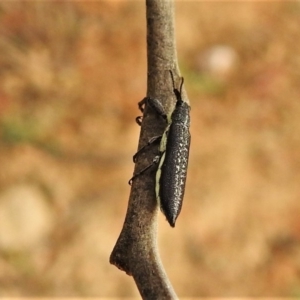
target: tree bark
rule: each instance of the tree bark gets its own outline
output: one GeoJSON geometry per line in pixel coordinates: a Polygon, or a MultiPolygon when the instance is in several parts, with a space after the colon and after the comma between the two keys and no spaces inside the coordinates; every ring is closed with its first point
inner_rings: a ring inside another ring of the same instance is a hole
{"type": "MultiPolygon", "coordinates": [[[[141,175],[135,178],[132,185],[127,212],[123,228],[110,257],[110,262],[133,277],[143,299],[178,299],[161,262],[157,246],[157,220],[158,206],[155,194],[155,166],[141,175]]],[[[174,95],[170,71],[174,73],[175,81],[179,86],[179,71],[175,44],[174,27],[174,7],[173,0],[146,0],[147,34],[147,61],[148,65],[147,84],[147,97],[159,99],[167,112],[173,109],[176,99],[174,95]]],[[[151,108],[145,107],[139,143],[139,149],[148,143],[151,138],[162,134],[166,125],[165,120],[159,116],[151,108]]],[[[153,159],[158,153],[158,144],[153,143],[138,156],[135,168],[135,173],[152,163],[153,159]]],[[[182,94],[183,101],[188,101],[184,88],[182,94]]]]}

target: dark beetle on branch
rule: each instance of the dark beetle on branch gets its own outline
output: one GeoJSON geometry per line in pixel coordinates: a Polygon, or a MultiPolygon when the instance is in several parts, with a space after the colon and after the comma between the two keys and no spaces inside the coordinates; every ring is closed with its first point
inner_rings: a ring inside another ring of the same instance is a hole
{"type": "MultiPolygon", "coordinates": [[[[176,97],[176,102],[175,107],[170,113],[166,114],[164,108],[159,100],[145,97],[139,104],[139,108],[143,113],[143,105],[148,104],[161,116],[166,120],[167,125],[162,136],[153,137],[149,140],[148,144],[143,147],[135,154],[133,158],[135,163],[138,154],[146,147],[156,141],[160,141],[159,150],[159,155],[154,158],[152,163],[136,174],[130,179],[129,184],[138,176],[154,165],[158,165],[156,173],[156,186],[155,188],[157,201],[169,224],[174,227],[177,218],[181,210],[184,195],[189,155],[190,141],[190,135],[189,131],[190,121],[190,106],[182,100],[181,91],[182,93],[183,77],[179,90],[176,89],[172,72],[170,70],[173,86],[173,90],[176,97]]],[[[136,121],[141,126],[141,118],[137,116],[136,121]]]]}

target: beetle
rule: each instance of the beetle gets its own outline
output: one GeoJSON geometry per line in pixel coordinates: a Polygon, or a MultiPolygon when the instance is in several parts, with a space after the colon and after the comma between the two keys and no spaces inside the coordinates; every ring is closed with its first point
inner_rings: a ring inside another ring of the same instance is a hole
{"type": "MultiPolygon", "coordinates": [[[[174,78],[172,72],[170,71],[176,102],[174,109],[170,112],[166,113],[160,101],[152,98],[144,98],[139,104],[139,108],[143,113],[143,105],[147,103],[161,116],[166,120],[166,128],[161,136],[154,137],[149,140],[148,144],[143,147],[133,156],[134,163],[139,153],[146,147],[156,141],[160,141],[159,148],[159,153],[153,160],[151,164],[136,174],[130,179],[129,184],[138,176],[154,165],[157,165],[155,191],[157,200],[161,210],[172,227],[175,227],[175,223],[181,210],[184,195],[187,172],[191,135],[189,131],[190,121],[190,107],[187,102],[182,100],[182,88],[184,80],[182,77],[179,90],[175,87],[174,78]]],[[[141,118],[137,116],[136,121],[141,126],[141,118]]]]}

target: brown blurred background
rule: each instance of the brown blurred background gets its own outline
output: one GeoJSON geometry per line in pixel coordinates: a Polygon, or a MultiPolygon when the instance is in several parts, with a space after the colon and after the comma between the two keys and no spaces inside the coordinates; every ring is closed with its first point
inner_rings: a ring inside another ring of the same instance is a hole
{"type": "MultiPolygon", "coordinates": [[[[132,278],[108,263],[109,256],[122,227],[130,189],[127,183],[133,172],[132,156],[136,150],[140,130],[133,119],[139,114],[137,104],[146,94],[146,66],[145,1],[3,1],[0,5],[0,296],[79,296],[120,297],[139,295],[132,278]]],[[[192,141],[187,186],[183,209],[175,229],[170,228],[161,213],[159,219],[159,247],[166,270],[179,296],[300,296],[300,6],[299,2],[176,2],[176,29],[179,61],[191,102],[191,127],[192,141]]]]}

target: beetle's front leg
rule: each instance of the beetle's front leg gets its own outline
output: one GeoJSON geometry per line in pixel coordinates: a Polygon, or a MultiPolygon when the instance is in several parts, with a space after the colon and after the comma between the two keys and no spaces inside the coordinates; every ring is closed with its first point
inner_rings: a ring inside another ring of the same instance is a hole
{"type": "MultiPolygon", "coordinates": [[[[165,110],[160,101],[154,98],[146,97],[139,102],[138,101],[138,106],[141,112],[144,112],[144,108],[147,102],[151,108],[155,110],[157,114],[167,121],[167,116],[165,112],[165,110]]],[[[138,116],[137,118],[136,116],[136,122],[140,127],[142,123],[142,116],[138,116]]]]}
{"type": "MultiPolygon", "coordinates": [[[[144,98],[139,102],[138,103],[139,110],[143,113],[144,111],[144,107],[148,99],[146,96],[145,98],[144,98]]],[[[137,118],[136,116],[136,122],[140,127],[142,123],[142,118],[143,118],[142,116],[138,116],[137,118]]]]}

